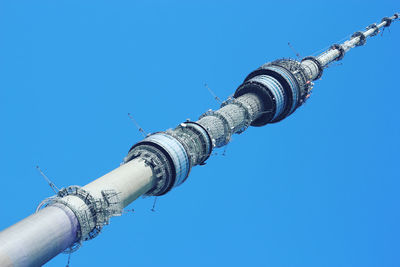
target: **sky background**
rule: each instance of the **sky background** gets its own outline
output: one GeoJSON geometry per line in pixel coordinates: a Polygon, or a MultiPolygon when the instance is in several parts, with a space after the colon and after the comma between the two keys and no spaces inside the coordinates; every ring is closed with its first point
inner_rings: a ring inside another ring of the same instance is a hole
{"type": "MultiPolygon", "coordinates": [[[[217,109],[218,105],[204,86],[205,82],[222,99],[232,95],[247,74],[262,64],[283,57],[296,57],[286,43],[291,43],[302,57],[312,54],[399,10],[399,1],[89,1],[0,1],[0,230],[30,215],[43,199],[53,193],[34,167],[38,164],[58,186],[84,185],[118,166],[131,146],[143,138],[127,115],[129,111],[148,133],[174,127],[188,118],[195,120],[208,108],[217,109]]],[[[400,266],[400,173],[399,60],[400,22],[380,35],[367,40],[367,44],[348,53],[338,66],[327,68],[321,80],[317,81],[311,99],[285,121],[260,128],[250,128],[241,135],[235,135],[224,156],[211,157],[205,166],[195,167],[187,181],[157,201],[156,212],[150,212],[154,198],[139,199],[130,206],[136,212],[112,219],[99,237],[85,243],[71,258],[71,266],[270,266],[277,267],[400,266]]],[[[67,256],[62,254],[45,266],[66,266],[67,256]]]]}

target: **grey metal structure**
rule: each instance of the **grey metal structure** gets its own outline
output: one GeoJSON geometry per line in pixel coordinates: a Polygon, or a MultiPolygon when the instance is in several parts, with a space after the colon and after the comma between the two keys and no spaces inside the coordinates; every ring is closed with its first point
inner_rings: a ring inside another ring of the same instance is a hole
{"type": "Polygon", "coordinates": [[[367,37],[376,35],[380,28],[389,26],[400,15],[396,14],[391,17],[383,18],[381,23],[368,26],[365,32],[357,32],[347,41],[342,44],[335,44],[327,51],[316,57],[306,57],[301,62],[290,59],[282,59],[263,65],[248,75],[231,98],[222,103],[221,108],[215,111],[210,110],[203,114],[198,121],[185,121],[173,129],[148,135],[144,140],[132,146],[122,165],[116,169],[83,187],[72,186],[59,190],[57,195],[43,201],[39,206],[36,213],[0,232],[0,266],[40,266],[61,252],[73,252],[81,246],[82,242],[96,237],[113,216],[121,216],[123,208],[142,195],[158,196],[166,194],[173,188],[182,184],[187,178],[192,168],[197,165],[203,165],[210,156],[214,148],[228,145],[233,134],[240,134],[250,126],[261,126],[271,123],[278,122],[291,114],[306,101],[312,91],[313,81],[320,78],[325,67],[334,61],[341,60],[346,52],[354,47],[365,44],[367,37]]]}

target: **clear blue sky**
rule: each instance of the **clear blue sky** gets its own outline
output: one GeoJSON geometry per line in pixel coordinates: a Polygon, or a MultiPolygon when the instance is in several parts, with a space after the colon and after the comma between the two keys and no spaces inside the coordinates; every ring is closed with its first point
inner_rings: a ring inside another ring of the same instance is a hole
{"type": "MultiPolygon", "coordinates": [[[[196,120],[205,110],[219,107],[204,87],[206,82],[221,99],[231,95],[247,74],[265,62],[284,57],[296,57],[286,43],[290,42],[302,56],[309,55],[400,9],[397,1],[190,1],[0,1],[0,166],[0,230],[33,213],[40,201],[53,193],[34,168],[38,164],[58,186],[83,185],[118,166],[132,144],[143,138],[126,115],[130,111],[146,131],[153,132],[171,128],[187,118],[196,120]]],[[[400,266],[400,174],[399,57],[400,26],[398,22],[382,35],[368,40],[364,47],[354,49],[341,61],[343,65],[326,69],[323,78],[317,82],[309,102],[284,121],[261,128],[252,128],[241,135],[236,135],[227,149],[227,155],[212,157],[205,166],[194,168],[187,182],[158,200],[157,211],[151,212],[152,198],[140,199],[131,205],[137,212],[113,219],[98,238],[87,243],[71,257],[71,266],[268,266],[278,267],[400,266]]],[[[60,255],[46,266],[65,266],[68,256],[60,255]]]]}

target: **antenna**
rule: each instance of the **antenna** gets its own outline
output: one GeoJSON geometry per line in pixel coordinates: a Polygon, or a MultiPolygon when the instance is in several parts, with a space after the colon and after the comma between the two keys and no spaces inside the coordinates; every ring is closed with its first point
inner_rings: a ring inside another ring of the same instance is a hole
{"type": "Polygon", "coordinates": [[[204,84],[204,85],[208,90],[210,93],[219,104],[222,104],[222,102],[220,98],[210,89],[207,83],[204,84]]]}
{"type": "Polygon", "coordinates": [[[60,191],[56,185],[43,173],[39,166],[36,166],[37,169],[42,176],[46,181],[48,184],[57,195],[58,191],[60,191]]]}
{"type": "Polygon", "coordinates": [[[222,156],[226,156],[226,151],[229,144],[229,142],[224,148],[222,155],[222,156]]]}
{"type": "Polygon", "coordinates": [[[133,208],[131,209],[125,209],[121,212],[124,214],[129,213],[134,213],[135,211],[135,209],[133,208]]]}
{"type": "Polygon", "coordinates": [[[292,49],[298,59],[302,58],[300,56],[300,55],[294,48],[291,44],[292,43],[288,42],[288,46],[292,49]]]}
{"type": "Polygon", "coordinates": [[[73,253],[68,253],[68,258],[66,267],[70,267],[70,263],[71,255],[73,253]]]}
{"type": "Polygon", "coordinates": [[[145,137],[147,136],[147,134],[144,130],[144,129],[140,127],[140,126],[130,113],[128,113],[128,116],[132,121],[138,129],[141,134],[145,137]]]}
{"type": "Polygon", "coordinates": [[[154,212],[155,212],[155,208],[157,199],[157,196],[155,196],[153,204],[151,211],[154,212]]]}
{"type": "Polygon", "coordinates": [[[384,32],[386,28],[385,27],[383,28],[382,29],[380,32],[381,33],[381,37],[383,37],[384,32]]]}
{"type": "Polygon", "coordinates": [[[330,63],[330,64],[325,66],[325,68],[329,68],[337,66],[340,66],[344,64],[341,62],[332,62],[334,63],[330,63]]]}

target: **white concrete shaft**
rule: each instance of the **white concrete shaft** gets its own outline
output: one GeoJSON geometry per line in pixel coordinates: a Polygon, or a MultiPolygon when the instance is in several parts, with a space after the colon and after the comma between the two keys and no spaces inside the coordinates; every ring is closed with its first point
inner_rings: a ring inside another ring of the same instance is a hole
{"type": "Polygon", "coordinates": [[[101,192],[103,190],[114,190],[120,195],[118,195],[121,201],[122,207],[125,207],[142,195],[148,191],[154,186],[155,180],[153,176],[153,172],[151,167],[145,164],[143,160],[137,158],[132,160],[90,183],[82,188],[91,193],[94,197],[98,198],[102,197],[101,192]]]}
{"type": "Polygon", "coordinates": [[[70,209],[66,207],[50,206],[30,216],[1,232],[0,233],[0,266],[4,267],[19,266],[17,267],[34,266],[41,266],[55,256],[70,246],[75,240],[78,227],[77,219],[70,209]]]}
{"type": "MultiPolygon", "coordinates": [[[[49,206],[26,218],[12,226],[0,232],[0,267],[19,266],[40,266],[42,265],[72,245],[76,240],[79,224],[75,215],[70,209],[59,203],[53,206],[49,206]]],[[[134,159],[85,186],[84,189],[90,192],[95,197],[101,197],[101,190],[114,190],[119,193],[122,207],[126,206],[153,187],[155,181],[153,174],[152,169],[139,159],[134,159]]],[[[83,202],[72,197],[66,197],[67,202],[78,210],[82,209],[83,202]]]]}

